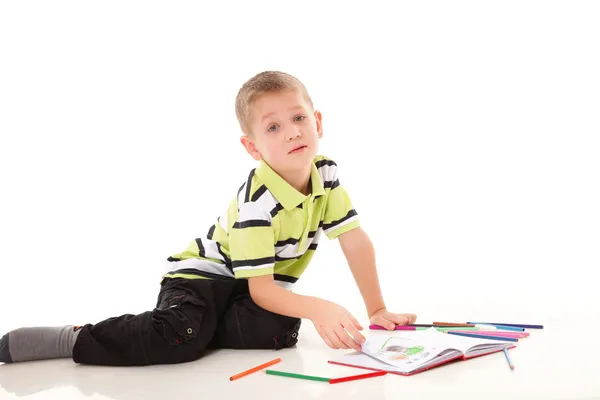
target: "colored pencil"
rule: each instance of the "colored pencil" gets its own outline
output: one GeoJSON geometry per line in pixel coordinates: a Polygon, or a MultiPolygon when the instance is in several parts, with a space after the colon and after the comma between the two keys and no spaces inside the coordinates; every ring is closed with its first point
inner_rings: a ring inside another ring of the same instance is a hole
{"type": "Polygon", "coordinates": [[[256,372],[262,369],[277,363],[281,361],[280,357],[255,367],[242,372],[230,377],[230,381],[232,381],[248,375],[252,373],[256,372]]]}
{"type": "Polygon", "coordinates": [[[467,323],[476,324],[497,325],[507,326],[518,327],[528,329],[544,329],[543,325],[536,325],[520,324],[502,323],[482,322],[469,322],[467,323]]]}
{"type": "MultiPolygon", "coordinates": [[[[479,335],[492,336],[506,337],[521,338],[529,336],[529,335],[524,332],[508,332],[488,331],[479,331],[475,332],[472,332],[479,335]]],[[[461,330],[462,331],[454,331],[457,332],[465,332],[461,330]]]]}
{"type": "Polygon", "coordinates": [[[504,341],[516,342],[519,340],[516,338],[503,337],[495,336],[479,335],[475,333],[468,332],[464,332],[448,331],[447,333],[449,334],[467,337],[486,339],[504,341]]]}
{"type": "Polygon", "coordinates": [[[441,327],[449,326],[450,327],[475,327],[475,324],[460,323],[442,322],[433,322],[433,325],[441,327]]]}
{"type": "Polygon", "coordinates": [[[478,331],[481,329],[478,327],[466,327],[456,326],[458,327],[452,326],[453,327],[447,326],[443,326],[445,327],[437,327],[433,328],[435,329],[442,332],[450,330],[470,331],[478,331]]]}
{"type": "Polygon", "coordinates": [[[336,378],[330,379],[329,384],[333,384],[363,379],[380,376],[386,375],[388,371],[379,371],[377,372],[369,373],[351,376],[346,377],[336,378]]]}
{"type": "Polygon", "coordinates": [[[484,327],[488,326],[497,328],[498,329],[512,331],[518,331],[522,332],[526,330],[525,329],[520,327],[507,326],[503,325],[481,324],[477,324],[477,326],[484,327]]]}
{"type": "Polygon", "coordinates": [[[266,370],[267,374],[280,376],[301,379],[308,380],[325,382],[329,382],[330,378],[321,377],[298,374],[279,371],[273,370],[266,370]]]}
{"type": "Polygon", "coordinates": [[[513,370],[515,369],[514,365],[511,360],[507,350],[508,349],[504,348],[504,353],[506,357],[508,363],[512,371],[513,370]]]}

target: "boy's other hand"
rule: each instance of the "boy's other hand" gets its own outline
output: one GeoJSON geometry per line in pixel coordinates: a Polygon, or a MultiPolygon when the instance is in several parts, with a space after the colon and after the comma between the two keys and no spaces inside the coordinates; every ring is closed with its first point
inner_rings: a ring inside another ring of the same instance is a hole
{"type": "Polygon", "coordinates": [[[326,300],[322,300],[316,305],[313,316],[310,318],[321,337],[330,348],[335,349],[347,349],[351,348],[355,350],[360,351],[365,340],[364,336],[358,331],[364,329],[356,319],[342,306],[326,300]]]}
{"type": "Polygon", "coordinates": [[[383,327],[389,330],[394,330],[396,325],[407,325],[415,323],[417,316],[414,314],[397,314],[389,312],[385,308],[377,311],[370,316],[370,323],[374,325],[378,325],[383,327]]]}

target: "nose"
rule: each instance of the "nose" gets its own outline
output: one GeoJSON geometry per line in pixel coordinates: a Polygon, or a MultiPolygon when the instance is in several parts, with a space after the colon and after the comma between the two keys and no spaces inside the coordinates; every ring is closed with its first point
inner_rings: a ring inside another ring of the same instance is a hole
{"type": "Polygon", "coordinates": [[[302,134],[300,130],[293,128],[286,133],[286,139],[287,141],[291,141],[298,138],[302,136],[302,134]]]}

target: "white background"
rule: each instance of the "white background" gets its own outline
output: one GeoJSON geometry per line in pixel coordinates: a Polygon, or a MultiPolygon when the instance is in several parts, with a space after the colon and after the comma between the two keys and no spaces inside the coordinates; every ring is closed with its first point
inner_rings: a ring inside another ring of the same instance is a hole
{"type": "MultiPolygon", "coordinates": [[[[600,8],[596,2],[369,2],[210,2],[31,2],[2,2],[0,18],[0,331],[27,325],[81,324],[124,313],[136,313],[154,307],[163,260],[185,248],[190,240],[205,233],[255,165],[239,143],[240,131],[234,113],[234,98],[243,82],[262,70],[283,70],[302,79],[323,116],[324,130],[321,152],[338,162],[342,179],[376,248],[381,281],[388,309],[419,314],[420,322],[486,320],[554,325],[567,321],[590,325],[600,303],[594,276],[600,263],[600,73],[600,8]]],[[[298,283],[297,292],[325,297],[346,306],[367,325],[361,300],[337,242],[323,240],[312,265],[298,283]]]]}

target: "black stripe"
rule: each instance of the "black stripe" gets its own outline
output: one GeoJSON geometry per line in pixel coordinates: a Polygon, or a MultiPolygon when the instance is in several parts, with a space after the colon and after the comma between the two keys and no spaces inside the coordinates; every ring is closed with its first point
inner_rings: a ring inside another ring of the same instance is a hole
{"type": "Polygon", "coordinates": [[[245,181],[240,187],[238,190],[237,195],[238,199],[239,197],[239,195],[246,184],[245,181]]]}
{"type": "Polygon", "coordinates": [[[316,250],[318,246],[318,243],[313,243],[309,245],[308,250],[316,250]]]}
{"type": "Polygon", "coordinates": [[[167,258],[167,261],[172,262],[177,262],[182,260],[179,258],[171,257],[171,256],[167,258]]]}
{"type": "Polygon", "coordinates": [[[331,166],[337,166],[337,164],[332,160],[321,160],[315,163],[315,164],[317,168],[321,168],[321,167],[326,165],[331,166]]]}
{"type": "Polygon", "coordinates": [[[271,226],[271,222],[264,220],[246,220],[248,221],[238,222],[234,223],[232,227],[234,229],[242,229],[252,227],[269,227],[271,226]]]}
{"type": "Polygon", "coordinates": [[[272,209],[270,213],[272,218],[276,216],[280,210],[281,211],[284,207],[280,204],[282,203],[277,203],[277,205],[272,209]]]}
{"type": "Polygon", "coordinates": [[[296,207],[302,209],[303,209],[303,203],[301,203],[296,207]]]}
{"type": "Polygon", "coordinates": [[[235,268],[245,266],[258,266],[267,264],[271,264],[275,262],[275,257],[266,257],[264,258],[255,259],[241,260],[236,260],[232,261],[232,267],[235,268]]]}
{"type": "Polygon", "coordinates": [[[266,192],[267,188],[265,185],[261,185],[255,192],[252,196],[251,201],[254,202],[258,200],[261,196],[263,194],[266,192]]]}
{"type": "Polygon", "coordinates": [[[294,245],[299,242],[299,240],[294,238],[287,238],[289,239],[279,241],[275,243],[275,246],[279,246],[290,245],[294,245]]]}
{"type": "Polygon", "coordinates": [[[249,202],[250,198],[250,192],[252,180],[253,176],[255,172],[255,169],[253,169],[250,173],[246,184],[245,201],[245,203],[249,202]]]}
{"type": "Polygon", "coordinates": [[[218,251],[225,261],[226,265],[229,267],[230,267],[231,261],[227,256],[222,250],[222,247],[218,241],[216,243],[218,251]]]}
{"type": "Polygon", "coordinates": [[[210,228],[207,235],[207,239],[212,240],[213,235],[215,230],[215,225],[213,224],[210,228]]]}
{"type": "Polygon", "coordinates": [[[287,282],[292,283],[294,283],[298,281],[298,278],[286,275],[279,274],[275,274],[273,275],[275,280],[287,282]]]}
{"type": "Polygon", "coordinates": [[[308,238],[314,238],[317,232],[318,231],[311,231],[310,233],[309,231],[308,238]]]}
{"type": "Polygon", "coordinates": [[[279,262],[292,260],[296,260],[301,258],[304,254],[304,253],[301,255],[299,255],[295,257],[281,257],[276,255],[275,257],[275,261],[279,262]]]}
{"type": "Polygon", "coordinates": [[[199,255],[206,258],[205,251],[205,249],[202,243],[200,238],[195,238],[196,242],[199,249],[199,255]]]}
{"type": "Polygon", "coordinates": [[[340,186],[339,179],[334,180],[336,181],[325,181],[323,185],[324,188],[331,188],[332,190],[339,186],[340,186]]]}
{"type": "Polygon", "coordinates": [[[357,215],[357,212],[353,209],[349,211],[346,216],[336,221],[334,221],[328,224],[323,224],[323,229],[326,230],[327,230],[339,224],[356,215],[357,215]]]}
{"type": "Polygon", "coordinates": [[[199,276],[201,276],[213,279],[222,280],[235,280],[235,278],[233,277],[217,274],[205,271],[203,271],[195,269],[180,269],[168,272],[169,273],[176,274],[174,273],[181,274],[189,274],[199,276]]]}

